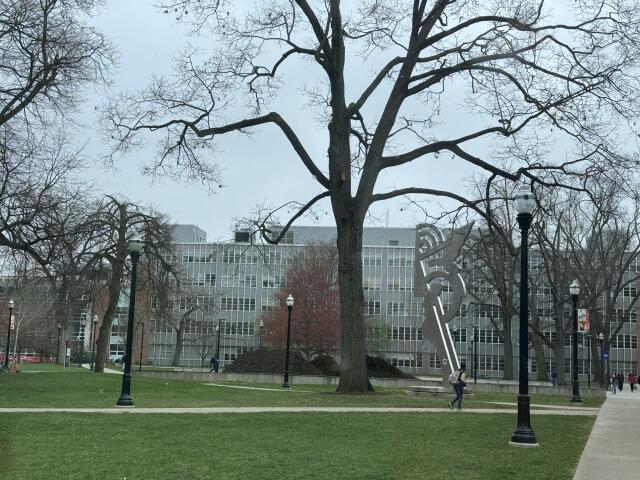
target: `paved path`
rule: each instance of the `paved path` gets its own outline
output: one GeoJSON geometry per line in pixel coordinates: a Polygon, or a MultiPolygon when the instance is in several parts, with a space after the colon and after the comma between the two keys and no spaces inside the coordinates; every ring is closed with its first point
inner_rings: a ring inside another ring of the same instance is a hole
{"type": "Polygon", "coordinates": [[[636,480],[640,478],[640,411],[640,390],[632,393],[628,390],[629,386],[625,385],[624,391],[614,395],[609,393],[599,413],[575,473],[574,480],[600,480],[604,479],[621,480],[636,480]]]}
{"type": "MultiPolygon", "coordinates": [[[[310,412],[343,413],[447,413],[452,415],[475,414],[505,414],[516,415],[517,411],[513,409],[466,409],[461,412],[451,411],[447,408],[417,408],[410,407],[404,408],[382,407],[234,407],[166,408],[114,407],[112,408],[0,408],[0,413],[61,413],[65,412],[72,413],[133,413],[146,414],[150,413],[177,414],[189,413],[196,414],[263,413],[299,413],[310,412]]],[[[532,409],[531,414],[538,415],[596,416],[598,412],[591,409],[580,408],[570,409],[559,409],[555,410],[546,408],[541,410],[532,409]]]]}

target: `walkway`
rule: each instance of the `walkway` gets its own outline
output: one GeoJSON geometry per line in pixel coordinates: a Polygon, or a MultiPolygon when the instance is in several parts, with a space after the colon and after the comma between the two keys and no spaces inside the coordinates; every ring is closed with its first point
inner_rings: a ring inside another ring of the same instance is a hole
{"type": "MultiPolygon", "coordinates": [[[[388,407],[200,407],[188,408],[176,407],[170,408],[166,407],[152,408],[140,407],[84,408],[0,408],[0,413],[128,413],[151,414],[157,413],[168,414],[180,414],[189,413],[193,414],[266,413],[296,413],[313,412],[336,413],[436,413],[447,413],[452,415],[475,414],[505,414],[516,415],[517,411],[513,409],[493,409],[487,408],[465,409],[461,412],[451,412],[448,408],[388,407]]],[[[597,410],[584,408],[566,409],[555,409],[550,407],[542,409],[532,409],[531,415],[597,416],[597,410]]]]}
{"type": "Polygon", "coordinates": [[[640,452],[637,448],[640,444],[640,391],[631,393],[627,383],[623,391],[613,395],[609,393],[599,413],[575,473],[574,480],[600,480],[604,479],[627,480],[637,480],[640,476],[640,452]]]}

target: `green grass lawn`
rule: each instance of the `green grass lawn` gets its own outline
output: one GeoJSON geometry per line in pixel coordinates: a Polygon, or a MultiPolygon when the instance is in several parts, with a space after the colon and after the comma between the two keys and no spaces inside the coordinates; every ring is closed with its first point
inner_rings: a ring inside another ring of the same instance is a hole
{"type": "MultiPolygon", "coordinates": [[[[251,387],[262,387],[269,390],[248,390],[188,381],[167,381],[139,376],[134,372],[132,380],[131,395],[137,407],[222,407],[245,406],[297,406],[410,407],[444,407],[449,399],[407,395],[404,389],[378,388],[373,395],[340,395],[335,393],[335,387],[326,385],[295,385],[291,391],[281,390],[278,385],[266,385],[244,384],[251,387]]],[[[4,375],[0,377],[0,407],[112,407],[118,398],[122,380],[121,375],[105,374],[96,374],[75,366],[64,372],[60,367],[48,365],[46,369],[35,370],[35,365],[17,375],[4,375]]],[[[517,402],[514,394],[475,394],[464,399],[464,408],[515,408],[495,405],[486,402],[517,402]]],[[[569,405],[569,398],[537,395],[532,397],[532,404],[569,405]]],[[[585,399],[585,406],[597,406],[602,403],[602,399],[585,399]]],[[[220,385],[243,386],[227,382],[220,385]]]]}
{"type": "MultiPolygon", "coordinates": [[[[595,417],[533,416],[533,426],[542,447],[535,449],[523,449],[507,446],[515,425],[515,415],[445,413],[272,413],[250,414],[172,414],[0,413],[0,476],[1,480],[48,479],[364,479],[547,479],[570,480],[595,417]]],[[[131,393],[137,407],[272,406],[443,406],[443,400],[410,396],[398,389],[380,389],[373,395],[337,395],[330,386],[296,385],[293,391],[283,391],[275,386],[275,391],[230,388],[185,381],[165,381],[133,376],[131,393]]],[[[58,366],[30,367],[18,375],[0,375],[0,407],[112,407],[120,393],[121,375],[96,374],[74,367],[63,373],[58,366]]],[[[467,408],[488,406],[484,401],[515,401],[512,395],[477,395],[464,401],[467,408]]],[[[547,397],[534,396],[533,403],[549,403],[547,397]]]]}
{"type": "Polygon", "coordinates": [[[315,414],[307,413],[289,414],[169,415],[42,414],[4,414],[0,416],[0,464],[3,480],[62,479],[313,479],[467,479],[570,480],[593,422],[592,417],[535,417],[535,429],[542,447],[535,449],[512,448],[507,444],[515,419],[504,415],[471,415],[463,413],[423,414],[315,414]]]}

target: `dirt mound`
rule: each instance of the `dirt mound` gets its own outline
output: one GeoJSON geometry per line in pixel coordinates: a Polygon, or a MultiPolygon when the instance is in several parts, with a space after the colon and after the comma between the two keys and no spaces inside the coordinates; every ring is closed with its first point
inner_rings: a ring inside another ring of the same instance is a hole
{"type": "Polygon", "coordinates": [[[413,375],[405,373],[400,370],[396,367],[392,365],[382,358],[367,356],[366,359],[368,376],[378,378],[395,378],[416,379],[413,375]]]}
{"type": "MultiPolygon", "coordinates": [[[[224,373],[251,373],[284,374],[285,350],[273,350],[264,348],[245,352],[224,369],[224,373]]],[[[333,357],[326,355],[318,357],[308,363],[298,351],[290,351],[290,373],[300,375],[315,375],[340,376],[340,366],[333,357]]],[[[399,378],[414,379],[414,376],[403,372],[382,358],[367,356],[366,360],[368,376],[378,378],[399,378]]]]}
{"type": "Polygon", "coordinates": [[[333,357],[326,355],[322,355],[312,359],[311,363],[326,376],[340,376],[340,367],[333,357]]]}
{"type": "MultiPolygon", "coordinates": [[[[272,350],[264,348],[245,352],[238,357],[229,365],[225,367],[224,373],[254,373],[283,374],[285,366],[285,350],[272,350]]],[[[300,353],[295,351],[290,351],[290,373],[300,375],[323,375],[323,373],[312,364],[306,361],[300,353]]]]}

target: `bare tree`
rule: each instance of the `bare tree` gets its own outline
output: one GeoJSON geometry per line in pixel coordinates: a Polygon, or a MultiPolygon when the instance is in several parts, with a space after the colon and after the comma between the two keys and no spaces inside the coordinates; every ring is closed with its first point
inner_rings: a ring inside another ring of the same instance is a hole
{"type": "Polygon", "coordinates": [[[543,0],[502,1],[446,0],[362,0],[350,7],[337,0],[271,0],[246,10],[227,0],[162,0],[161,7],[185,21],[191,20],[194,34],[206,36],[199,44],[217,46],[208,56],[194,47],[177,60],[174,76],[158,77],[148,89],[118,98],[106,111],[106,133],[115,140],[114,154],[139,144],[139,133],[157,131],[161,153],[147,168],[152,174],[185,175],[194,180],[219,182],[219,169],[206,158],[218,138],[233,132],[244,133],[262,125],[277,128],[319,188],[309,199],[289,204],[295,212],[278,236],[270,236],[268,227],[272,214],[255,222],[269,242],[278,242],[294,221],[323,199],[329,198],[338,233],[342,368],[338,391],[363,392],[371,389],[366,373],[361,260],[363,224],[372,203],[417,193],[445,198],[480,211],[477,199],[427,183],[416,174],[417,185],[388,190],[377,188],[381,176],[414,162],[420,165],[446,161],[488,174],[489,183],[498,177],[542,186],[575,185],[570,178],[586,175],[613,175],[630,163],[610,127],[637,116],[637,77],[639,9],[635,2],[575,1],[554,12],[543,0]],[[295,99],[292,86],[300,74],[319,85],[308,89],[296,109],[321,120],[325,129],[327,158],[315,158],[282,111],[268,111],[282,84],[291,103],[295,99]],[[450,96],[463,101],[476,120],[465,122],[443,105],[450,96]],[[562,155],[548,156],[546,145],[570,145],[562,155]],[[369,66],[377,69],[363,87],[360,73],[369,66]],[[243,101],[249,106],[246,112],[238,112],[243,101]],[[485,147],[490,141],[495,148],[490,154],[485,147]]]}

